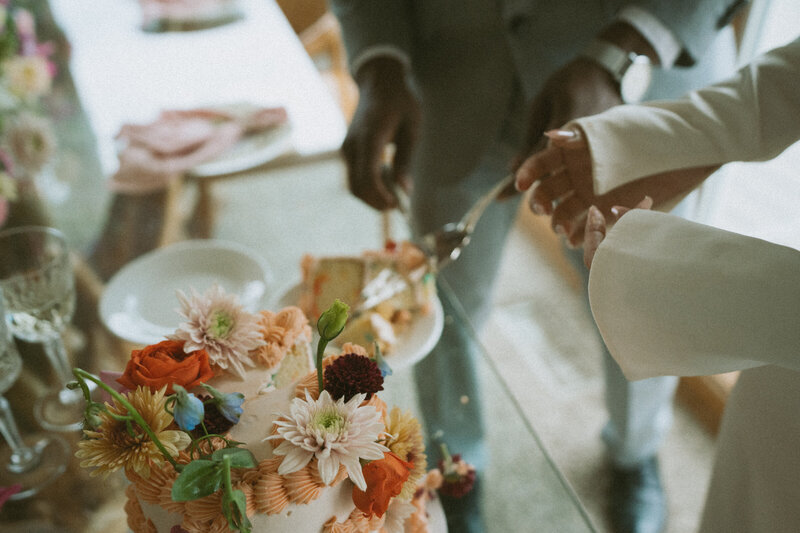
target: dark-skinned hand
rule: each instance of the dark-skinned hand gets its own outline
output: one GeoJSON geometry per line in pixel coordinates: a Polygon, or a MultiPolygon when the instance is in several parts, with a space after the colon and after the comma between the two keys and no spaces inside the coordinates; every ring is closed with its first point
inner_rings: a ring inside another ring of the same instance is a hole
{"type": "Polygon", "coordinates": [[[411,185],[408,173],[409,163],[418,133],[421,116],[420,104],[411,87],[403,63],[391,57],[379,57],[369,61],[361,67],[355,77],[359,90],[359,102],[341,150],[346,163],[350,190],[357,197],[378,211],[397,207],[397,198],[393,191],[394,184],[385,181],[392,180],[408,191],[411,185]],[[393,145],[394,150],[390,173],[385,170],[386,148],[393,145]]]}

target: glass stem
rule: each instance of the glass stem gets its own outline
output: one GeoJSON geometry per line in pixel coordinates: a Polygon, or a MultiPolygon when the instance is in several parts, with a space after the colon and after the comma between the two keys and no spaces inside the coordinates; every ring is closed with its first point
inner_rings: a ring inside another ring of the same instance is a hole
{"type": "Polygon", "coordinates": [[[66,384],[74,380],[68,357],[64,343],[60,335],[46,339],[43,343],[44,351],[57,375],[61,386],[59,393],[59,399],[61,403],[68,404],[76,402],[82,399],[82,394],[80,390],[71,390],[66,388],[66,384]]]}
{"type": "Polygon", "coordinates": [[[10,405],[6,398],[0,395],[0,432],[10,447],[12,451],[9,464],[3,466],[13,473],[22,473],[28,471],[33,468],[39,463],[40,457],[38,453],[32,448],[26,446],[20,435],[11,410],[10,405]]]}

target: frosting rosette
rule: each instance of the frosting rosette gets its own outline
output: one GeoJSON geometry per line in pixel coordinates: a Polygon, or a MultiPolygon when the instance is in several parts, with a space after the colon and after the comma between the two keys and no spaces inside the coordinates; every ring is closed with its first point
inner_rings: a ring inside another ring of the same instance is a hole
{"type": "Polygon", "coordinates": [[[259,326],[266,344],[255,349],[252,354],[254,358],[264,366],[270,368],[277,366],[299,338],[311,339],[312,331],[307,318],[299,307],[289,306],[277,312],[262,310],[259,314],[259,326]]]}

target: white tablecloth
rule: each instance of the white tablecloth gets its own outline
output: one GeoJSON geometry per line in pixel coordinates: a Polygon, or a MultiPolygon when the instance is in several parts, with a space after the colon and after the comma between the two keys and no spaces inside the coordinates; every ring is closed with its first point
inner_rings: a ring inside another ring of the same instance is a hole
{"type": "Polygon", "coordinates": [[[346,132],[346,124],[339,109],[280,9],[272,0],[241,0],[245,18],[223,26],[195,31],[164,33],[147,33],[140,30],[141,12],[136,0],[51,0],[52,12],[72,45],[70,66],[79,97],[97,137],[102,167],[107,176],[118,167],[114,138],[123,123],[144,123],[154,120],[161,110],[246,102],[262,105],[282,105],[287,109],[292,127],[292,147],[302,157],[336,152],[346,132]]]}

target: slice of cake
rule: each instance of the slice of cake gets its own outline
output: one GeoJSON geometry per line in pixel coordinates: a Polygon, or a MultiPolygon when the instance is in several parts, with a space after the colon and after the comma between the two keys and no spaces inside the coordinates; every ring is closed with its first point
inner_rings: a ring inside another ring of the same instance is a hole
{"type": "Polygon", "coordinates": [[[306,254],[301,263],[302,282],[299,306],[313,321],[338,298],[357,311],[357,315],[348,325],[336,341],[341,343],[352,342],[366,346],[372,352],[373,343],[377,343],[384,355],[390,355],[397,338],[416,316],[430,314],[435,296],[435,281],[424,254],[412,243],[404,241],[398,245],[390,244],[383,250],[367,251],[360,256],[316,257],[306,254]],[[391,295],[361,310],[362,303],[380,292],[388,289],[390,284],[397,284],[399,289],[390,291],[391,295]]]}
{"type": "Polygon", "coordinates": [[[76,368],[80,380],[92,380],[113,397],[107,404],[91,403],[87,411],[87,424],[77,455],[94,476],[122,469],[130,482],[125,509],[133,533],[299,533],[373,532],[402,533],[429,531],[423,507],[431,494],[419,488],[426,478],[426,460],[420,424],[409,412],[387,406],[380,398],[384,375],[363,347],[347,343],[323,360],[321,371],[313,368],[310,325],[304,314],[296,307],[250,314],[216,286],[203,294],[181,295],[181,313],[186,320],[170,339],[134,352],[115,388],[76,368]]]}

